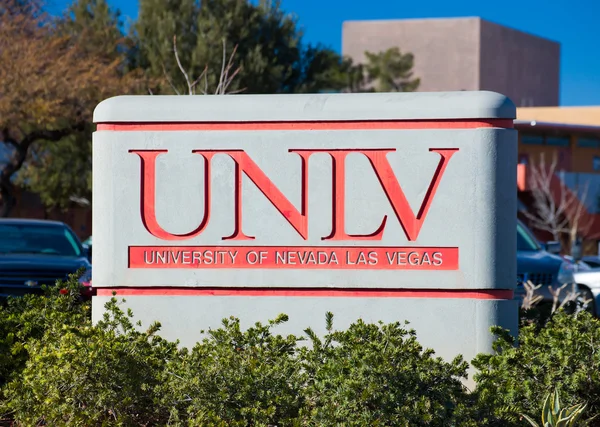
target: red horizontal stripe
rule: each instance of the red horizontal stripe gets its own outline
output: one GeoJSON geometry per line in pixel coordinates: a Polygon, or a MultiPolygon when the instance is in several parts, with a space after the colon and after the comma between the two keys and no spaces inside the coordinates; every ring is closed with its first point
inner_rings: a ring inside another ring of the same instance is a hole
{"type": "Polygon", "coordinates": [[[335,270],[339,269],[362,270],[459,270],[459,249],[455,247],[366,247],[348,246],[343,247],[315,246],[308,247],[288,246],[208,246],[198,247],[166,246],[130,246],[129,251],[129,268],[136,269],[297,269],[316,269],[335,270]]]}
{"type": "Polygon", "coordinates": [[[115,288],[97,288],[97,296],[112,296],[113,291],[119,296],[234,296],[257,297],[279,296],[292,297],[351,297],[374,298],[431,298],[495,300],[500,299],[509,300],[513,298],[513,291],[493,289],[487,290],[459,290],[453,289],[449,290],[405,289],[324,289],[308,288],[304,289],[268,288],[200,288],[163,287],[143,288],[117,287],[115,288]]]}
{"type": "Polygon", "coordinates": [[[386,120],[364,121],[293,121],[271,122],[166,122],[162,123],[154,122],[143,122],[103,123],[97,124],[97,131],[242,131],[297,130],[374,130],[415,129],[463,129],[486,128],[513,128],[513,119],[471,119],[455,120],[443,119],[441,120],[386,120]]]}

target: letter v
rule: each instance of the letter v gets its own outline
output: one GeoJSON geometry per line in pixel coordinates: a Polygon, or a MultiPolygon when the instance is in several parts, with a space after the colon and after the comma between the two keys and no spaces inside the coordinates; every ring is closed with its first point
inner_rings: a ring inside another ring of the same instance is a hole
{"type": "Polygon", "coordinates": [[[440,182],[447,166],[451,158],[459,148],[443,149],[430,148],[429,151],[438,153],[441,157],[418,213],[416,216],[413,212],[386,156],[387,153],[372,151],[364,151],[363,154],[368,158],[393,209],[409,241],[413,241],[417,239],[440,182]]]}

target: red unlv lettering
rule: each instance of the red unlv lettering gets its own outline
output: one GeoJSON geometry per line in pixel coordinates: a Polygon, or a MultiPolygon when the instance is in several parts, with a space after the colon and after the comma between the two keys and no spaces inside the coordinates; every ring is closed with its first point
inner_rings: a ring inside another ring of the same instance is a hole
{"type": "Polygon", "coordinates": [[[222,239],[227,240],[251,240],[255,238],[242,233],[242,173],[247,176],[304,240],[308,240],[308,164],[310,156],[315,153],[327,153],[332,159],[332,232],[321,240],[381,240],[388,216],[383,217],[381,224],[374,232],[364,235],[353,235],[345,233],[345,160],[349,153],[360,153],[368,159],[393,210],[409,241],[413,241],[417,238],[449,161],[458,148],[449,149],[428,149],[440,155],[440,159],[431,181],[427,192],[417,214],[413,212],[387,158],[387,154],[396,149],[351,149],[329,150],[291,149],[288,151],[300,155],[302,172],[301,187],[301,205],[299,211],[282,193],[251,158],[242,150],[194,150],[193,153],[202,156],[204,164],[204,215],[196,229],[184,234],[173,234],[166,231],[158,224],[156,217],[155,185],[156,177],[156,158],[168,150],[129,150],[141,158],[141,218],[146,229],[154,236],[164,240],[183,240],[195,237],[204,231],[209,221],[211,208],[210,185],[210,166],[213,157],[218,154],[228,155],[235,162],[235,225],[233,234],[222,239]]]}

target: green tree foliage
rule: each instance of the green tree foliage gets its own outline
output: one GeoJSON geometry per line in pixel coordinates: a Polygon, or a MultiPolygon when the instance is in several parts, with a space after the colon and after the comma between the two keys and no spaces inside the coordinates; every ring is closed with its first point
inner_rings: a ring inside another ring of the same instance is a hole
{"type": "Polygon", "coordinates": [[[352,81],[349,74],[352,69],[353,65],[351,60],[345,59],[329,48],[322,46],[308,46],[303,52],[302,58],[295,73],[295,78],[291,85],[293,92],[300,93],[335,92],[347,91],[351,86],[352,81]]]}
{"type": "Polygon", "coordinates": [[[67,209],[73,205],[73,200],[77,200],[82,206],[89,207],[92,193],[92,150],[91,135],[93,131],[93,126],[87,123],[82,126],[82,130],[75,131],[71,134],[55,142],[42,142],[33,147],[29,161],[25,163],[20,172],[17,181],[22,186],[39,195],[45,206],[52,208],[67,209]]]}
{"type": "Polygon", "coordinates": [[[420,79],[413,77],[413,71],[414,59],[412,53],[402,54],[398,48],[392,48],[377,53],[365,52],[365,61],[356,63],[350,58],[339,59],[331,69],[336,73],[335,81],[339,82],[339,88],[344,92],[409,92],[416,91],[420,84],[420,79]]]}
{"type": "MultiPolygon", "coordinates": [[[[533,324],[520,329],[518,346],[507,332],[495,327],[497,339],[494,345],[495,355],[479,355],[472,363],[479,371],[477,377],[477,405],[480,411],[478,415],[485,425],[498,426],[523,425],[518,414],[524,414],[533,419],[537,419],[542,412],[546,396],[556,390],[560,391],[564,407],[570,407],[587,401],[586,417],[600,413],[600,355],[598,348],[600,341],[600,321],[586,312],[570,315],[561,311],[553,316],[551,320],[543,327],[533,324]]],[[[591,425],[600,427],[600,422],[597,418],[591,425]]]]}
{"type": "MultiPolygon", "coordinates": [[[[186,83],[173,54],[173,36],[177,36],[177,49],[185,72],[194,80],[206,72],[204,84],[210,94],[215,92],[224,60],[236,47],[235,63],[241,69],[230,90],[248,93],[276,93],[315,92],[325,90],[339,90],[343,85],[339,71],[341,60],[333,51],[317,46],[303,46],[301,33],[294,18],[283,11],[278,1],[266,0],[256,3],[245,0],[210,0],[199,2],[191,0],[141,0],[139,17],[135,27],[134,37],[138,46],[136,61],[156,77],[165,76],[178,93],[186,93],[186,83]]],[[[166,86],[161,89],[168,93],[170,88],[166,86]]]]}
{"type": "Polygon", "coordinates": [[[71,36],[79,40],[83,48],[95,54],[100,54],[108,58],[121,59],[121,55],[126,52],[127,48],[131,47],[129,41],[123,36],[123,24],[119,10],[112,9],[106,0],[76,0],[71,3],[63,15],[56,23],[61,33],[71,36]]]}
{"type": "MultiPolygon", "coordinates": [[[[176,36],[178,40],[178,48],[185,60],[193,60],[191,56],[196,47],[198,18],[197,0],[172,0],[168,1],[154,0],[141,0],[139,4],[138,18],[133,27],[130,35],[135,41],[135,49],[131,54],[131,60],[152,75],[162,77],[166,74],[176,87],[185,89],[185,82],[177,66],[173,53],[173,37],[176,36]]],[[[185,68],[193,75],[199,75],[207,64],[185,64],[185,68]]]]}
{"type": "Polygon", "coordinates": [[[367,60],[365,66],[368,82],[373,85],[375,91],[380,92],[411,92],[417,90],[421,80],[413,77],[414,56],[410,53],[401,53],[399,48],[395,47],[379,53],[364,52],[367,60]]]}

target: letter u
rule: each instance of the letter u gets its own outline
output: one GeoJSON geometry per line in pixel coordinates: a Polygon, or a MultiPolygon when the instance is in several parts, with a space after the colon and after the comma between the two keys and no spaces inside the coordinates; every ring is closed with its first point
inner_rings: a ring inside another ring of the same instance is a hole
{"type": "Polygon", "coordinates": [[[137,154],[141,160],[141,187],[140,196],[141,218],[144,225],[150,234],[158,238],[165,240],[186,240],[197,236],[203,232],[209,222],[210,212],[210,160],[206,156],[202,155],[204,162],[204,215],[198,227],[189,233],[181,234],[175,234],[165,231],[158,223],[156,217],[156,161],[157,157],[164,153],[168,153],[168,150],[129,150],[130,153],[137,154]]]}
{"type": "Polygon", "coordinates": [[[154,258],[155,251],[144,251],[144,260],[145,264],[154,264],[154,258]],[[148,254],[150,254],[150,259],[148,259],[148,254]]]}

